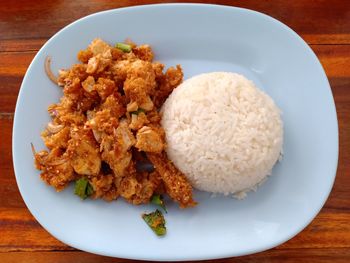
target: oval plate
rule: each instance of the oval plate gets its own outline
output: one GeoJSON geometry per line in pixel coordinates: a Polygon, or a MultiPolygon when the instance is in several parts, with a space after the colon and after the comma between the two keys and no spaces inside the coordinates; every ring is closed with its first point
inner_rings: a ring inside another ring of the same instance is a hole
{"type": "Polygon", "coordinates": [[[335,178],[338,154],[338,131],[335,107],[328,80],[317,58],[305,42],[287,26],[266,15],[245,9],[210,5],[172,4],[143,6],[113,10],[97,13],[81,19],[64,28],[50,39],[35,56],[23,80],[16,107],[13,135],[13,156],[16,178],[21,193],[28,208],[42,226],[59,240],[75,248],[103,255],[135,259],[158,260],[190,260],[209,259],[244,255],[265,250],[280,244],[296,235],[315,217],[327,199],[335,178]],[[170,66],[178,63],[182,65],[186,78],[199,73],[214,71],[231,71],[243,74],[271,96],[282,110],[285,130],[284,160],[274,168],[272,177],[254,193],[250,193],[245,200],[238,201],[228,197],[210,198],[209,194],[196,192],[195,197],[199,204],[196,208],[181,210],[174,203],[169,204],[166,216],[168,232],[164,238],[157,238],[140,217],[141,213],[155,209],[150,206],[133,206],[121,200],[111,203],[89,200],[82,201],[74,195],[72,186],[59,194],[40,180],[39,173],[33,166],[33,158],[30,146],[31,141],[39,150],[45,148],[39,135],[49,120],[47,105],[58,101],[62,91],[49,81],[44,72],[44,60],[47,55],[53,56],[53,70],[70,67],[76,60],[76,53],[87,46],[97,36],[113,44],[129,37],[137,43],[147,43],[153,47],[157,59],[170,66]]]}

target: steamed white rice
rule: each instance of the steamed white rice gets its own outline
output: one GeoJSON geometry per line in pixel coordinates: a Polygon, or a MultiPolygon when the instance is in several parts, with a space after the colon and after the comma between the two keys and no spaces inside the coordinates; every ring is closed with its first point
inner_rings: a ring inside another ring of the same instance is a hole
{"type": "Polygon", "coordinates": [[[234,194],[239,197],[244,197],[246,192],[256,188],[271,172],[272,168],[281,154],[283,139],[283,128],[279,109],[270,97],[260,90],[250,81],[241,75],[233,73],[221,72],[215,72],[199,75],[187,80],[175,89],[164,104],[162,110],[162,125],[166,132],[167,150],[168,156],[173,162],[187,177],[195,188],[213,193],[234,194]]]}

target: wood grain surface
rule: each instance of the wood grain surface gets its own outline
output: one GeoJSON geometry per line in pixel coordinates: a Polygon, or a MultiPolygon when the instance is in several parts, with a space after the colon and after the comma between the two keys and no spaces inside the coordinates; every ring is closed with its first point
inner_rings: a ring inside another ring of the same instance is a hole
{"type": "MultiPolygon", "coordinates": [[[[166,2],[164,1],[145,1],[67,0],[62,1],[27,0],[6,1],[0,0],[0,7],[0,206],[0,262],[130,262],[129,260],[108,258],[79,251],[64,244],[54,238],[37,223],[24,204],[17,187],[13,169],[11,149],[13,119],[16,101],[22,80],[28,66],[38,50],[55,32],[77,19],[98,11],[135,5],[166,2]]],[[[192,1],[236,6],[248,8],[265,13],[285,23],[305,39],[319,58],[329,79],[336,104],[339,126],[339,163],[336,180],[331,194],[325,205],[319,214],[307,228],[291,240],[271,250],[244,257],[218,260],[215,262],[285,262],[350,262],[350,0],[302,0],[288,1],[284,0],[268,1],[255,0],[229,1],[192,1]]]]}

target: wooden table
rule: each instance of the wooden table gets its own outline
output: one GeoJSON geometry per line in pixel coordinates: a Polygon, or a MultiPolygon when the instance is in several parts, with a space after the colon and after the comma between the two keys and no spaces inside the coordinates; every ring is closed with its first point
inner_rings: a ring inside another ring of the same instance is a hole
{"type": "MultiPolygon", "coordinates": [[[[127,262],[128,260],[108,258],[79,251],[64,244],[54,238],[40,226],[27,209],[21,197],[16,184],[12,163],[11,146],[12,126],[17,95],[26,70],[37,51],[58,30],[79,18],[98,11],[127,6],[162,2],[156,1],[60,0],[56,1],[32,0],[4,0],[0,5],[0,157],[0,262],[127,262]]],[[[250,8],[265,13],[285,23],[297,32],[312,48],[322,63],[331,84],[338,114],[340,147],[338,172],[333,190],[326,204],[320,213],[307,228],[291,240],[271,250],[245,257],[226,259],[230,262],[344,262],[350,262],[350,62],[350,0],[297,0],[291,1],[283,0],[269,1],[259,0],[223,1],[202,1],[250,8]]]]}

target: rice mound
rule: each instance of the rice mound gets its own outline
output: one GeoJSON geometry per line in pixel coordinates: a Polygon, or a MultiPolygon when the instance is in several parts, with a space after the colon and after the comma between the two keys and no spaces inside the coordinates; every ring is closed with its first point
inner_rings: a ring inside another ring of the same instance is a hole
{"type": "Polygon", "coordinates": [[[227,72],[214,72],[198,75],[187,80],[177,87],[168,98],[162,108],[162,125],[165,130],[167,146],[167,155],[177,168],[183,172],[195,188],[213,193],[234,194],[239,198],[245,197],[245,193],[250,190],[255,190],[257,185],[263,182],[271,172],[272,168],[280,156],[283,142],[283,124],[280,116],[281,112],[270,97],[260,90],[250,81],[241,75],[227,72]]]}

